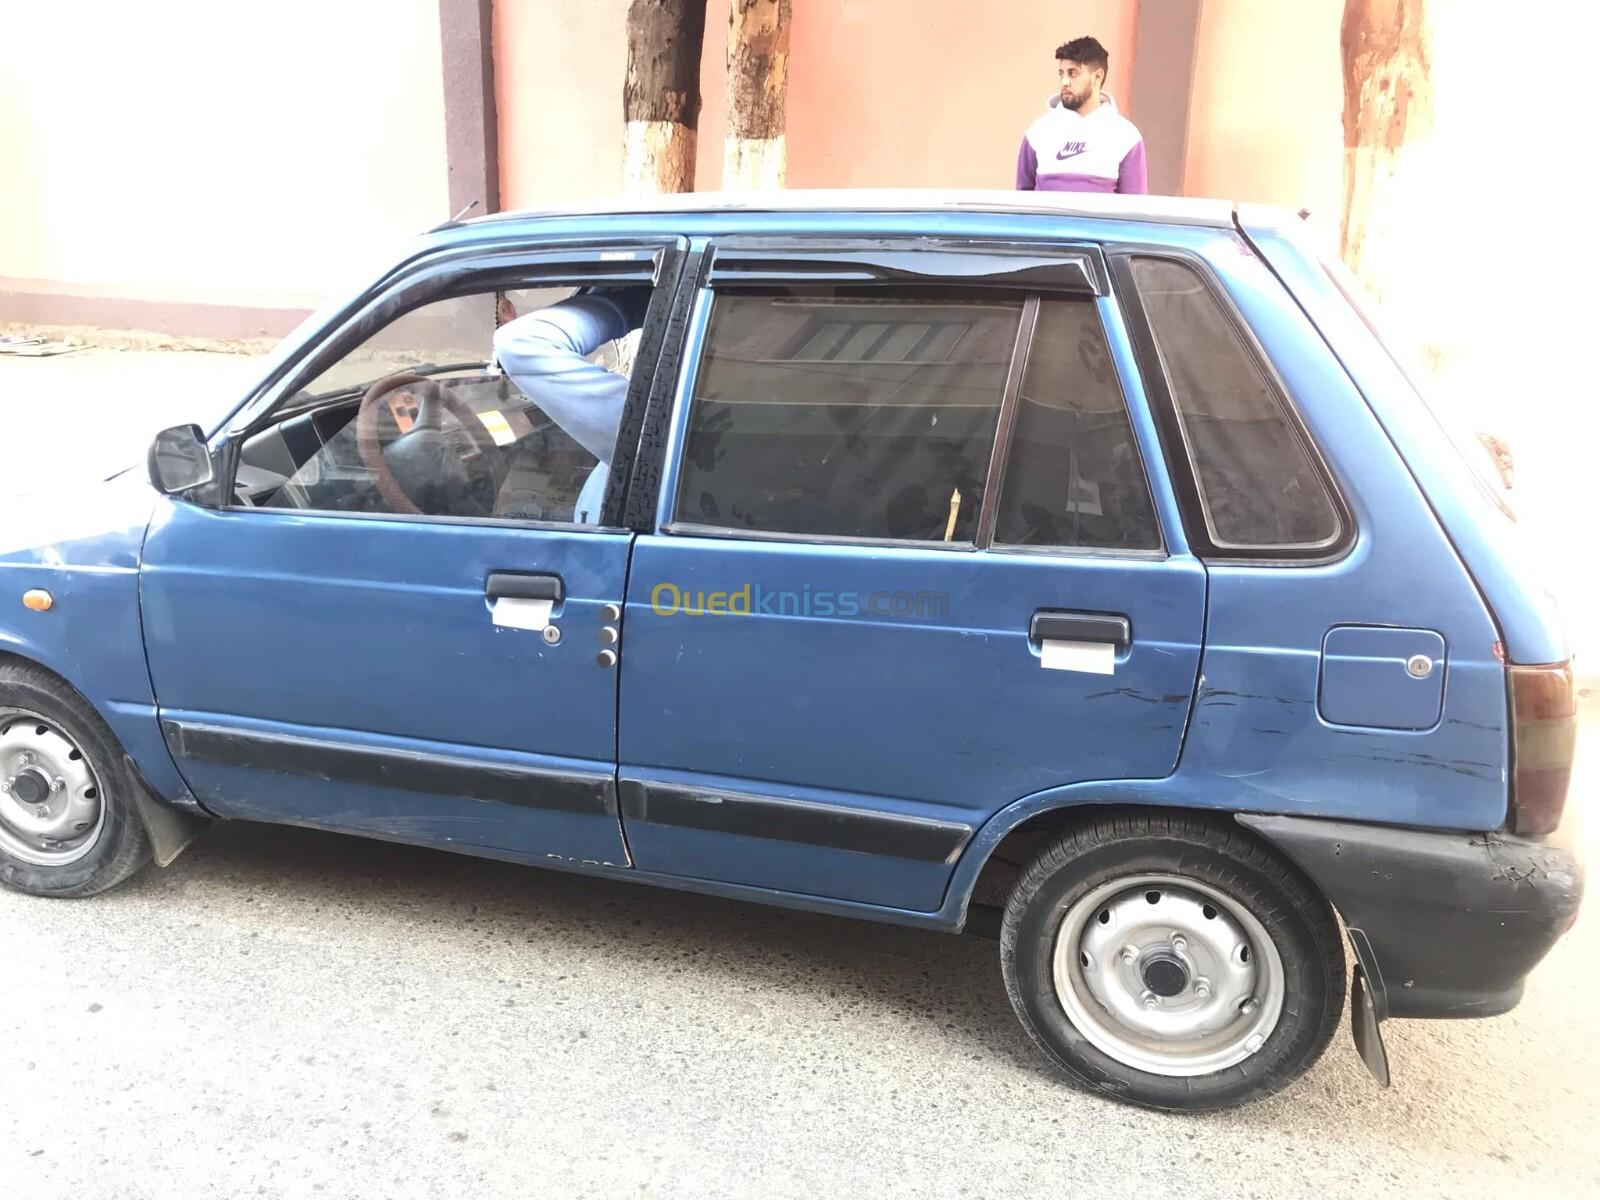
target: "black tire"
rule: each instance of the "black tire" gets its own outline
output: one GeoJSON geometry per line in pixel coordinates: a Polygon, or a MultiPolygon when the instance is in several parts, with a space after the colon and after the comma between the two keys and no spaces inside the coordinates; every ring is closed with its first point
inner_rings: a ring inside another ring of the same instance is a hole
{"type": "Polygon", "coordinates": [[[49,672],[26,662],[0,660],[0,732],[25,716],[41,718],[75,745],[94,773],[104,816],[97,839],[83,856],[70,863],[43,865],[27,862],[11,854],[0,843],[0,884],[33,895],[51,897],[84,897],[100,893],[130,878],[152,858],[148,834],[136,808],[123,750],[109,727],[79,694],[49,672]]]}
{"type": "Polygon", "coordinates": [[[1338,923],[1328,903],[1292,864],[1224,817],[1159,812],[1109,815],[1091,819],[1045,846],[1015,886],[1006,907],[1001,937],[1001,968],[1009,998],[1025,1030],[1046,1056],[1078,1084],[1109,1098],[1155,1109],[1199,1111],[1230,1107],[1261,1099],[1290,1085],[1316,1062],[1332,1037],[1343,1008],[1346,983],[1344,950],[1338,923]],[[1057,992],[1053,970],[1057,930],[1074,903],[1106,883],[1147,874],[1179,876],[1223,894],[1255,918],[1269,935],[1283,966],[1284,1000],[1281,1014],[1258,1050],[1237,1064],[1204,1075],[1176,1076],[1141,1070],[1101,1051],[1073,1025],[1057,992]]]}

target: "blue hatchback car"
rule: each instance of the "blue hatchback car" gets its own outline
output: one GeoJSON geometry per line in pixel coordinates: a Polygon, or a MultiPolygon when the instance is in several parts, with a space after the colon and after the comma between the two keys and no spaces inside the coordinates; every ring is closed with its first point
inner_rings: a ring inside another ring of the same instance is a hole
{"type": "Polygon", "coordinates": [[[1280,214],[1212,202],[1006,193],[797,194],[765,200],[680,197],[601,210],[510,214],[439,227],[359,296],[306,322],[223,423],[160,434],[143,471],[0,514],[0,881],[40,896],[88,896],[177,854],[206,818],[281,822],[937,930],[993,933],[1011,1003],[1040,1051],[1077,1081],[1114,1098],[1166,1109],[1221,1108],[1284,1088],[1323,1053],[1349,996],[1358,1051],[1384,1083],[1383,1019],[1500,1014],[1576,913],[1583,879],[1561,827],[1576,729],[1570,658],[1551,603],[1518,563],[1511,513],[1385,349],[1350,283],[1280,214]]]}

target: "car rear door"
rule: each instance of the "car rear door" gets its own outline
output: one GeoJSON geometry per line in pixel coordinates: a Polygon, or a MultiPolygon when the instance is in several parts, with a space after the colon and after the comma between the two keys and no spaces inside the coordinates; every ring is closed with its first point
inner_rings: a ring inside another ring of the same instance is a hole
{"type": "Polygon", "coordinates": [[[629,846],[639,868],[926,912],[940,906],[953,862],[975,829],[1002,807],[1031,794],[1083,781],[1163,778],[1174,770],[1196,682],[1205,612],[1206,571],[1188,552],[1159,464],[1158,445],[1098,250],[1090,246],[723,241],[693,313],[654,532],[635,543],[623,636],[619,787],[629,846]]]}

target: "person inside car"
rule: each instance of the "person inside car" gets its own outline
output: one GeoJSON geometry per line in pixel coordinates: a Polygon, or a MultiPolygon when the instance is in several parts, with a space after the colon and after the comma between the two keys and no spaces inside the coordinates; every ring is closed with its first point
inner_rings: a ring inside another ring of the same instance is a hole
{"type": "Polygon", "coordinates": [[[629,386],[629,377],[590,360],[598,349],[641,328],[653,289],[647,286],[585,290],[565,300],[511,320],[497,329],[493,339],[495,359],[512,382],[564,431],[600,461],[579,493],[572,520],[586,524],[599,523],[617,434],[629,386]]]}

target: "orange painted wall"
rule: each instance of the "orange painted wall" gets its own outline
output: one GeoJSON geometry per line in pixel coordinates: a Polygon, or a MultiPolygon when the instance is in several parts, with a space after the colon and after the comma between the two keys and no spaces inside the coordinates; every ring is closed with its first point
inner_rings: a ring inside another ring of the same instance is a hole
{"type": "Polygon", "coordinates": [[[506,209],[561,203],[614,193],[620,188],[622,175],[622,89],[626,66],[625,18],[629,0],[497,0],[492,7],[501,204],[506,209]]]}
{"type": "Polygon", "coordinates": [[[1345,0],[1203,0],[1197,41],[1184,182],[1184,193],[1282,205],[1336,218],[1341,200],[1343,94],[1339,38],[1345,0]]]}
{"type": "MultiPolygon", "coordinates": [[[[968,0],[802,0],[794,5],[787,124],[790,187],[1011,187],[1021,135],[1056,89],[1054,47],[1078,35],[1093,34],[1106,45],[1111,57],[1110,88],[1127,110],[1138,0],[1084,0],[1068,6],[1056,0],[1010,0],[980,5],[968,0]]],[[[727,24],[727,0],[710,0],[702,80],[704,97],[697,185],[702,191],[719,187],[724,130],[723,63],[727,24]]]]}
{"type": "MultiPolygon", "coordinates": [[[[1011,187],[1017,148],[1026,125],[1043,109],[1056,84],[1053,49],[1064,40],[1090,32],[1108,46],[1112,59],[1111,88],[1127,109],[1138,0],[1083,0],[1069,7],[1056,0],[1002,0],[979,8],[967,0],[802,0],[794,5],[788,113],[789,183],[792,187],[915,186],[1011,187]]],[[[529,207],[616,192],[621,182],[622,108],[627,0],[496,0],[494,22],[502,207],[529,207]]],[[[709,0],[702,68],[702,107],[696,186],[713,191],[721,184],[727,0],[709,0]]]]}

